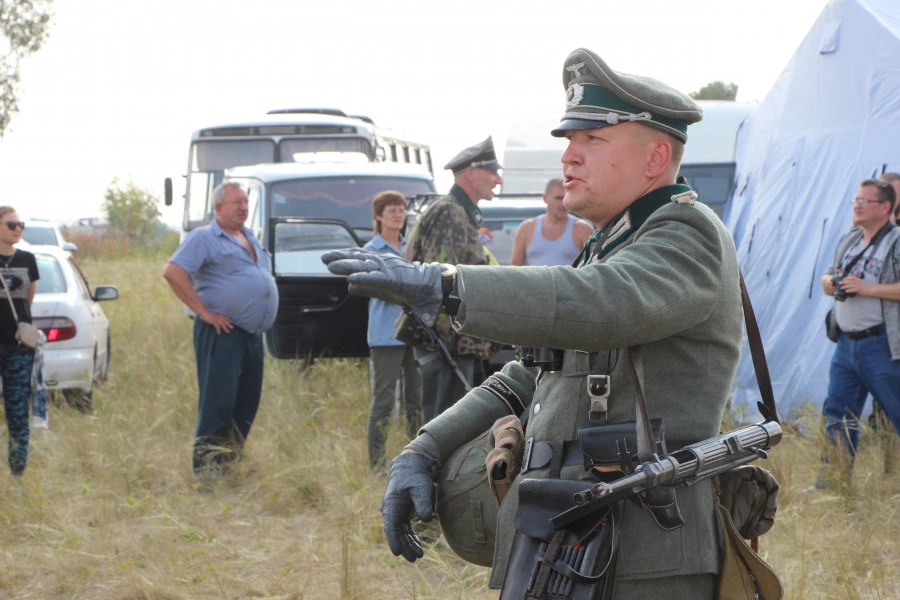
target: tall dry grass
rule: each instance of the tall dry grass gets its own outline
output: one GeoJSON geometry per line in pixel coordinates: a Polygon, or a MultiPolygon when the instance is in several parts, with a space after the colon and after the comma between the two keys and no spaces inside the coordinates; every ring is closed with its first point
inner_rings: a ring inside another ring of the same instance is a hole
{"type": "MultiPolygon", "coordinates": [[[[368,473],[365,434],[369,397],[365,362],[348,360],[320,361],[307,370],[289,361],[268,361],[261,410],[247,443],[244,463],[210,490],[195,482],[190,469],[190,446],[197,408],[190,322],[160,276],[165,257],[151,258],[82,259],[82,265],[92,284],[116,284],[121,298],[103,306],[113,326],[113,359],[109,381],[95,392],[96,415],[87,417],[65,408],[51,409],[49,431],[33,431],[29,470],[16,480],[0,469],[0,599],[81,598],[95,600],[257,599],[496,598],[486,587],[487,569],[464,564],[445,549],[430,551],[414,566],[389,554],[381,531],[379,507],[385,481],[368,473]]],[[[784,579],[787,599],[899,599],[900,474],[884,475],[883,445],[867,434],[849,489],[806,492],[819,469],[817,441],[788,435],[768,464],[782,484],[778,523],[762,540],[761,551],[784,579]]],[[[398,424],[390,432],[389,451],[399,451],[404,441],[398,424]]]]}

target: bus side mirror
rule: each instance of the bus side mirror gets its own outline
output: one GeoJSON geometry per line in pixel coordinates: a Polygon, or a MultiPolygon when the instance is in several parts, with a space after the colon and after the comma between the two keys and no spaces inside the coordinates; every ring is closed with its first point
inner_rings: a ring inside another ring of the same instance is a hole
{"type": "Polygon", "coordinates": [[[171,206],[173,201],[172,179],[167,177],[164,181],[164,202],[166,206],[171,206]]]}

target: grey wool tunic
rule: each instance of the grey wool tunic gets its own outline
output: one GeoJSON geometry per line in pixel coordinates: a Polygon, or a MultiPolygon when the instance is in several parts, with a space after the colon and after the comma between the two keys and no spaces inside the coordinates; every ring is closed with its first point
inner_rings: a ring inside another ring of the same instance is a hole
{"type": "MultiPolygon", "coordinates": [[[[743,320],[738,263],[732,238],[720,219],[703,203],[675,203],[672,197],[691,190],[685,185],[669,185],[640,198],[609,224],[605,238],[592,242],[582,267],[503,267],[459,266],[459,290],[462,304],[454,323],[459,332],[518,345],[565,349],[562,370],[539,373],[513,361],[496,375],[517,393],[525,406],[531,405],[526,435],[536,441],[575,440],[579,429],[590,426],[586,376],[590,373],[593,352],[612,349],[611,389],[607,421],[613,423],[635,420],[634,391],[623,348],[643,345],[646,401],[651,418],[664,418],[667,440],[698,441],[717,435],[740,355],[743,320]]],[[[720,562],[721,540],[710,481],[676,490],[685,526],[665,532],[635,502],[625,502],[616,580],[636,580],[717,574],[720,562]]],[[[462,441],[472,439],[510,412],[508,406],[487,390],[475,388],[457,404],[422,428],[437,444],[444,461],[462,441]]],[[[491,587],[501,587],[515,529],[514,517],[518,503],[515,484],[500,508],[491,587]]],[[[593,480],[592,474],[579,465],[563,467],[562,478],[593,480]]],[[[528,471],[527,478],[549,477],[547,468],[528,471]]]]}

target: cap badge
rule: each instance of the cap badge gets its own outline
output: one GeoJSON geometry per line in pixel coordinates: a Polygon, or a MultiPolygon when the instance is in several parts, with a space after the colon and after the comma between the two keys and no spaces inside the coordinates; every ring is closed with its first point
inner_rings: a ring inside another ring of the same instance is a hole
{"type": "Polygon", "coordinates": [[[568,89],[566,95],[566,105],[569,107],[573,107],[578,105],[584,97],[584,86],[575,82],[568,89]]]}
{"type": "Polygon", "coordinates": [[[574,78],[580,77],[580,69],[586,65],[584,61],[571,65],[565,68],[568,71],[572,72],[574,78]]]}

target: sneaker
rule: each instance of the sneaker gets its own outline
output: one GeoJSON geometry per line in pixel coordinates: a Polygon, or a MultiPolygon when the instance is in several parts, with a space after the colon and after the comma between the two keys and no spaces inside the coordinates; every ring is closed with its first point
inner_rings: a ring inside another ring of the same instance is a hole
{"type": "Polygon", "coordinates": [[[32,429],[42,429],[46,430],[49,428],[48,423],[48,419],[43,417],[38,416],[34,415],[32,421],[32,429]]]}

